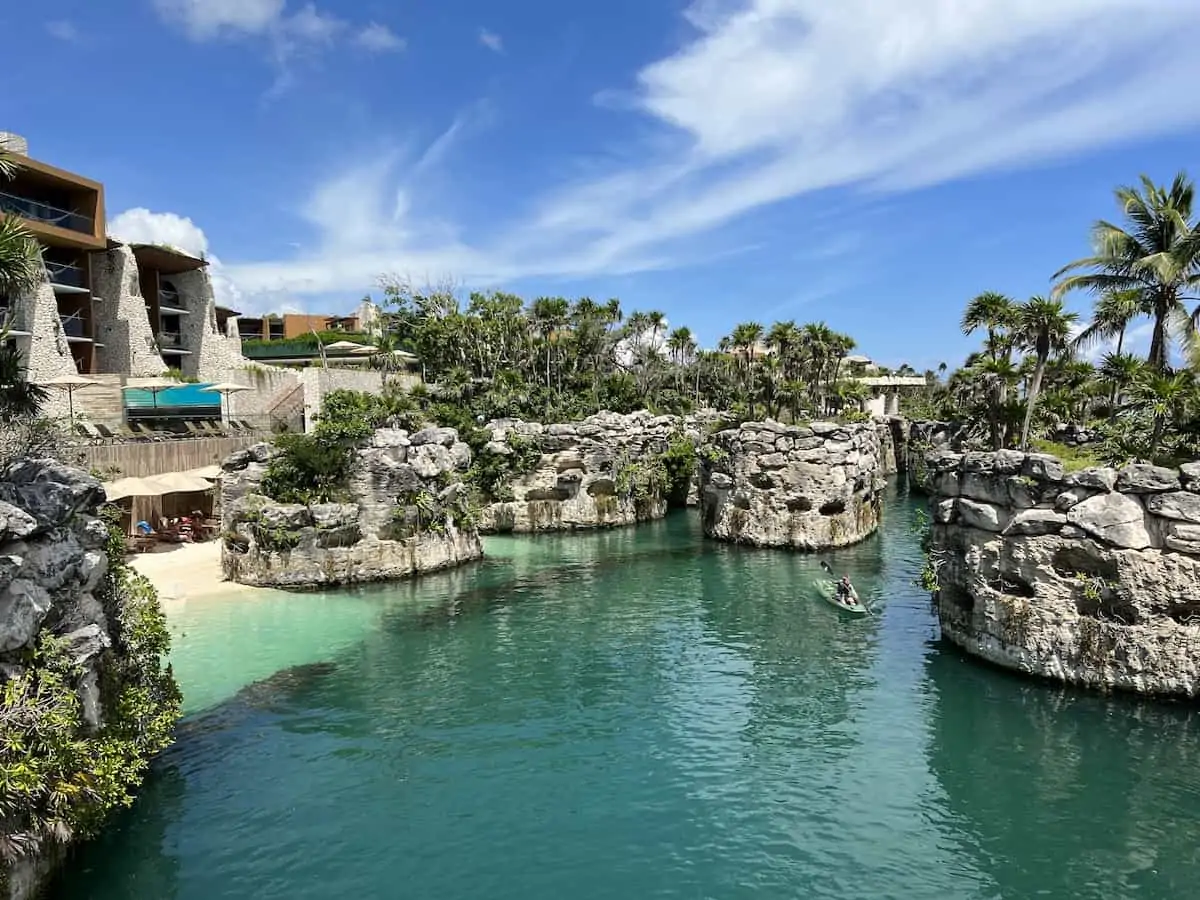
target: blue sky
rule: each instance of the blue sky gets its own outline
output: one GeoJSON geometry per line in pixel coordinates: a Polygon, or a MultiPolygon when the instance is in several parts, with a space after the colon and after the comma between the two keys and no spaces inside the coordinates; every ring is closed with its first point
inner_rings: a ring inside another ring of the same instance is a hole
{"type": "Polygon", "coordinates": [[[974,344],[956,331],[963,303],[985,289],[1023,297],[1046,290],[1058,266],[1087,253],[1090,222],[1115,213],[1110,190],[1146,172],[1160,182],[1197,161],[1200,92],[1179,89],[1200,77],[1200,4],[1192,0],[838,0],[690,0],[354,2],[350,0],[45,0],[0,7],[8,89],[0,97],[0,127],[27,136],[34,156],[105,182],[112,230],[119,237],[168,241],[210,255],[220,291],[243,310],[344,311],[388,272],[412,281],[621,300],[626,309],[659,309],[712,345],[738,321],[821,320],[856,337],[861,350],[886,363],[958,362],[974,344]]]}

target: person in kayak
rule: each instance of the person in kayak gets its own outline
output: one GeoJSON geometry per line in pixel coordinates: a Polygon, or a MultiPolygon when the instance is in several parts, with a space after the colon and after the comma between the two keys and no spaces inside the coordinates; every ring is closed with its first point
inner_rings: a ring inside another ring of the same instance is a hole
{"type": "Polygon", "coordinates": [[[852,598],[852,587],[847,574],[844,574],[837,586],[837,598],[840,603],[849,606],[854,605],[852,598]]]}

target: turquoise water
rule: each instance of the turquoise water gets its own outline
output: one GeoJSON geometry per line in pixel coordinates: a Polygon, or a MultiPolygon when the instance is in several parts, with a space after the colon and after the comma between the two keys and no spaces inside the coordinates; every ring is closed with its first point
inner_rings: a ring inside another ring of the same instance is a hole
{"type": "Polygon", "coordinates": [[[268,595],[188,605],[177,619],[176,668],[189,698],[189,716],[133,809],[77,857],[55,895],[63,900],[442,898],[453,900],[588,900],[604,898],[1185,898],[1200,892],[1200,726],[1190,710],[1061,691],[979,666],[940,644],[927,597],[909,583],[919,563],[906,498],[893,498],[880,536],[827,558],[851,575],[876,615],[850,620],[820,600],[810,586],[821,574],[816,558],[703,542],[694,515],[660,524],[587,536],[491,540],[485,563],[400,586],[329,595],[268,595]]]}

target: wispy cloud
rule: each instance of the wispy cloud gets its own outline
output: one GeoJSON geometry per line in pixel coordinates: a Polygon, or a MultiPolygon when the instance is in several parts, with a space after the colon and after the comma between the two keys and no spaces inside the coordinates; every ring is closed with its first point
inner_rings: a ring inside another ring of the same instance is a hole
{"type": "Polygon", "coordinates": [[[651,140],[626,147],[625,160],[567,184],[548,184],[530,198],[530,209],[469,240],[437,220],[436,196],[413,200],[412,168],[422,164],[393,154],[337,174],[332,182],[347,190],[336,212],[309,204],[315,241],[293,259],[240,265],[231,270],[256,288],[284,285],[303,292],[361,287],[389,269],[453,274],[472,284],[527,276],[617,274],[676,265],[696,258],[695,241],[756,210],[832,188],[895,193],[999,169],[1030,165],[1114,144],[1182,130],[1200,124],[1200,94],[1177,90],[1200,77],[1200,6],[1192,0],[1005,0],[910,0],[903,4],[880,4],[872,0],[702,0],[687,12],[696,36],[675,53],[643,68],[620,97],[623,115],[653,129],[651,140]],[[401,196],[406,202],[381,205],[379,198],[401,196]]]}
{"type": "Polygon", "coordinates": [[[497,33],[491,32],[485,28],[480,30],[478,38],[480,44],[496,53],[502,53],[504,48],[502,36],[497,33]]]}
{"type": "Polygon", "coordinates": [[[388,26],[374,22],[372,22],[357,33],[355,40],[358,45],[372,52],[390,52],[403,50],[406,45],[406,41],[391,30],[388,26]]]}
{"type": "Polygon", "coordinates": [[[46,30],[53,37],[59,40],[69,43],[80,43],[83,38],[77,27],[71,21],[65,20],[56,20],[46,23],[46,30]]]}
{"type": "Polygon", "coordinates": [[[291,8],[286,0],[153,0],[156,10],[165,22],[180,29],[190,39],[197,42],[254,38],[263,41],[277,70],[277,78],[269,93],[279,93],[293,83],[292,63],[298,56],[327,50],[340,43],[353,45],[375,52],[398,51],[405,46],[405,42],[385,25],[376,22],[360,27],[333,14],[322,11],[313,2],[291,8]]]}

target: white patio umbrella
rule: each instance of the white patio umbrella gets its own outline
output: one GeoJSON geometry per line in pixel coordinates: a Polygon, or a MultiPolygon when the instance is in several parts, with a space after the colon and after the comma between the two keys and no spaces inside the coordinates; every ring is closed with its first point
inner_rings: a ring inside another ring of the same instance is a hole
{"type": "Polygon", "coordinates": [[[370,355],[380,353],[379,348],[372,345],[359,345],[356,349],[349,351],[355,355],[370,355]]]}
{"type": "Polygon", "coordinates": [[[138,379],[138,383],[127,383],[125,387],[132,389],[145,390],[151,392],[154,408],[157,409],[157,398],[159,393],[165,390],[179,386],[179,382],[170,379],[157,377],[138,379]]]}
{"type": "Polygon", "coordinates": [[[43,386],[67,391],[70,421],[74,426],[74,414],[73,397],[75,390],[84,387],[100,384],[100,382],[77,374],[66,374],[39,383],[43,386]]]}
{"type": "Polygon", "coordinates": [[[216,392],[220,394],[222,399],[222,422],[228,422],[228,398],[230,394],[243,391],[254,390],[251,387],[233,382],[221,382],[202,388],[202,390],[207,391],[216,392]]]}
{"type": "Polygon", "coordinates": [[[211,490],[213,486],[207,479],[184,472],[172,472],[149,477],[144,480],[162,489],[160,494],[203,492],[211,490]]]}
{"type": "Polygon", "coordinates": [[[219,478],[221,473],[221,468],[217,465],[211,465],[189,470],[184,473],[189,476],[206,479],[211,481],[219,478]]]}
{"type": "Polygon", "coordinates": [[[350,341],[340,340],[323,346],[325,350],[331,350],[353,352],[364,345],[350,341]]]}

